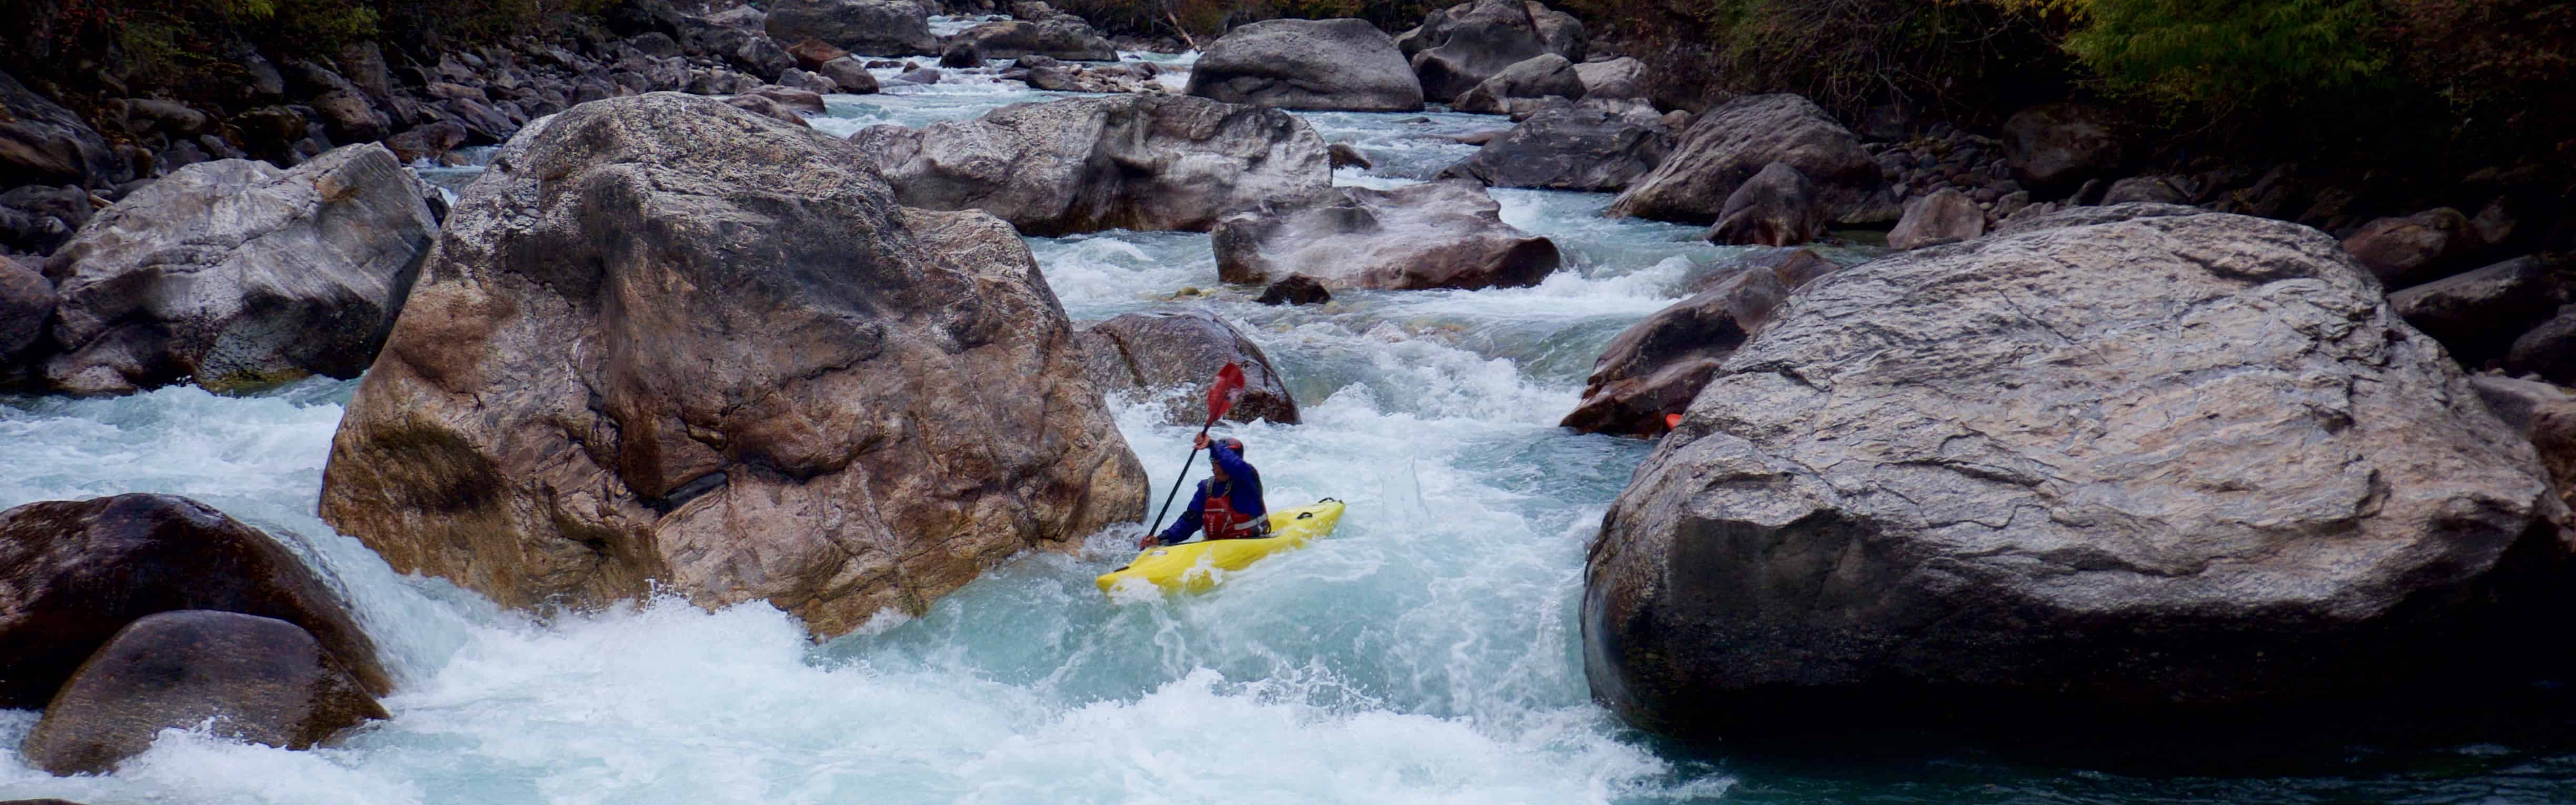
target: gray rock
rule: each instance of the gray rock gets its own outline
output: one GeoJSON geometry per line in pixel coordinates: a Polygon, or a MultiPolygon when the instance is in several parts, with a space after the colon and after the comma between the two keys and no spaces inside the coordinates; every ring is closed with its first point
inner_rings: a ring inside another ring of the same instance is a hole
{"type": "Polygon", "coordinates": [[[2068,207],[2055,202],[2045,202],[2032,205],[1993,231],[1997,235],[2020,235],[2052,229],[2122,222],[2148,218],[2204,215],[2207,211],[2184,205],[2138,203],[2108,206],[2090,206],[2068,207]]]}
{"type": "Polygon", "coordinates": [[[1343,186],[1294,204],[1278,204],[1221,219],[1212,233],[1220,278],[1229,283],[1260,284],[1297,272],[1312,276],[1330,288],[1409,289],[1519,287],[1535,285],[1560,267],[1561,257],[1553,242],[1501,223],[1498,204],[1476,183],[1451,179],[1385,190],[1343,186]]]}
{"type": "Polygon", "coordinates": [[[469,135],[464,126],[451,121],[438,121],[411,129],[386,139],[382,145],[394,153],[397,159],[406,164],[443,157],[465,143],[469,135]]]}
{"type": "Polygon", "coordinates": [[[1412,111],[1424,108],[1423,88],[1391,37],[1365,21],[1353,19],[1317,20],[1280,19],[1257,22],[1232,29],[1208,46],[1192,69],[1186,94],[1232,103],[1290,109],[1373,111],[1412,111]]]}
{"type": "Polygon", "coordinates": [[[1612,204],[1608,214],[1692,223],[1713,223],[1737,188],[1773,162],[1785,163],[1813,181],[1829,218],[1840,223],[1863,223],[1854,216],[1870,207],[1881,188],[1881,170],[1848,131],[1808,100],[1794,95],[1775,94],[1738,97],[1698,115],[1670,154],[1654,170],[1631,184],[1612,204]]]}
{"type": "MultiPolygon", "coordinates": [[[[2543,408],[2564,403],[2576,403],[2576,394],[2565,388],[2550,383],[2484,374],[2470,376],[2469,380],[2472,387],[2498,419],[2514,430],[2527,433],[2531,431],[2536,421],[2537,412],[2543,408]]],[[[2559,474],[2553,467],[2553,476],[2562,479],[2576,479],[2576,475],[2559,474]]]]}
{"type": "Polygon", "coordinates": [[[310,633],[374,695],[389,693],[393,684],[372,642],[326,583],[272,537],[197,501],[169,495],[127,494],[81,501],[42,501],[0,511],[0,709],[43,708],[83,663],[130,623],[156,613],[179,610],[221,610],[284,620],[310,633]]]}
{"type": "Polygon", "coordinates": [[[1583,99],[1586,89],[1575,69],[1575,65],[1564,57],[1553,53],[1544,53],[1504,68],[1454,99],[1452,111],[1493,114],[1510,113],[1513,109],[1511,101],[1559,96],[1571,101],[1583,99]]]}
{"type": "Polygon", "coordinates": [[[1102,526],[1143,516],[1147,481],[1085,373],[1074,330],[1017,233],[989,215],[906,210],[848,142],[692,96],[658,93],[576,106],[517,137],[458,201],[385,349],[346,407],[323,478],[319,514],[405,572],[444,577],[508,607],[596,606],[661,590],[709,607],[766,600],[823,637],[850,632],[884,609],[918,612],[1000,560],[1033,549],[1070,550],[1102,526]]]}
{"type": "Polygon", "coordinates": [[[1972,199],[1956,189],[1946,187],[1930,195],[1921,197],[1907,206],[1904,216],[1887,237],[1890,249],[1909,250],[1976,239],[1984,234],[1985,214],[1972,199]]]}
{"type": "Polygon", "coordinates": [[[39,256],[55,251],[89,220],[93,213],[90,193],[72,185],[53,187],[33,185],[11,189],[0,195],[0,246],[39,256]]]}
{"type": "Polygon", "coordinates": [[[1644,62],[1632,57],[1621,57],[1615,59],[1575,64],[1574,68],[1585,90],[1584,97],[1598,99],[1631,98],[1643,99],[1647,97],[1644,62]]]}
{"type": "Polygon", "coordinates": [[[799,126],[811,127],[796,111],[772,97],[756,94],[742,94],[730,97],[722,101],[727,105],[769,118],[799,126]]]}
{"type": "Polygon", "coordinates": [[[2503,356],[2516,338],[2552,316],[2568,299],[2568,273],[2575,267],[2542,255],[2524,257],[2388,294],[2389,304],[2410,324],[2441,342],[2462,364],[2474,368],[2503,356]]]}
{"type": "Polygon", "coordinates": [[[1769,271],[1789,290],[1794,291],[1815,280],[1843,269],[1841,265],[1808,248],[1772,249],[1744,258],[1744,266],[1769,271]]]}
{"type": "Polygon", "coordinates": [[[2559,308],[2555,315],[2516,337],[2504,356],[2503,369],[2518,374],[2536,374],[2550,382],[2562,385],[2576,384],[2576,304],[2559,308]]]}
{"type": "Polygon", "coordinates": [[[1790,246],[1820,240],[1826,232],[1824,211],[1817,197],[1816,186],[1794,167],[1775,161],[1737,188],[1727,199],[1718,221],[1704,236],[1709,240],[1724,245],[1790,246]]]}
{"type": "Polygon", "coordinates": [[[2456,209],[2443,207],[2406,216],[2374,219],[2343,241],[2344,248],[2391,289],[2400,289],[2441,278],[2458,269],[2459,258],[2475,251],[2474,236],[2469,233],[2469,219],[2456,209]]]}
{"type": "Polygon", "coordinates": [[[1358,149],[1346,143],[1333,143],[1328,146],[1328,157],[1332,168],[1353,167],[1365,169],[1373,167],[1372,162],[1358,149]]]}
{"type": "Polygon", "coordinates": [[[2139,176],[2119,180],[2111,184],[2100,202],[2103,206],[2135,202],[2173,204],[2190,204],[2191,198],[2175,178],[2159,176],[2139,176]]]}
{"type": "Polygon", "coordinates": [[[938,65],[943,68],[958,69],[968,69],[984,67],[984,57],[977,43],[973,41],[959,41],[950,44],[942,51],[938,65]]]}
{"type": "Polygon", "coordinates": [[[951,44],[971,44],[984,58],[1015,59],[1029,55],[1042,55],[1057,59],[1087,61],[1116,61],[1118,57],[1114,46],[1080,19],[1068,15],[1037,22],[1018,20],[985,22],[969,28],[952,37],[951,44]]]}
{"type": "Polygon", "coordinates": [[[209,390],[252,389],[316,374],[353,378],[369,364],[402,305],[403,296],[437,226],[412,175],[381,145],[342,147],[286,172],[256,161],[228,160],[191,165],[124,198],[97,216],[46,263],[60,297],[52,331],[63,352],[46,362],[45,373],[51,386],[71,394],[122,394],[187,379],[209,390]]]}
{"type": "Polygon", "coordinates": [[[776,41],[793,43],[812,38],[857,54],[875,56],[937,55],[939,40],[927,28],[928,9],[912,0],[772,0],[762,26],[770,38],[776,41]]]}
{"type": "Polygon", "coordinates": [[[822,64],[818,71],[821,75],[835,84],[838,92],[849,94],[872,94],[880,91],[880,85],[874,75],[868,71],[860,60],[850,57],[844,57],[822,64]]]}
{"type": "Polygon", "coordinates": [[[895,80],[914,84],[927,85],[937,84],[942,80],[942,72],[937,67],[922,67],[907,71],[896,76],[895,80]]]}
{"type": "Polygon", "coordinates": [[[825,110],[825,103],[818,93],[778,86],[765,86],[753,90],[748,94],[769,99],[793,111],[811,114],[822,114],[825,110]]]}
{"type": "Polygon", "coordinates": [[[24,266],[5,256],[0,256],[0,366],[13,362],[13,358],[35,344],[45,333],[45,325],[57,303],[52,284],[35,270],[24,266]]]}
{"type": "Polygon", "coordinates": [[[1049,236],[1111,229],[1204,231],[1227,214],[1314,195],[1331,186],[1326,144],[1307,125],[1286,112],[1182,96],[1124,95],[1010,105],[971,120],[940,122],[919,130],[879,125],[853,135],[897,192],[901,204],[932,209],[982,209],[1013,223],[1026,235],[1049,236]]]}
{"type": "Polygon", "coordinates": [[[2030,189],[2059,197],[2092,179],[2111,177],[2124,165],[2125,154],[2116,117],[2104,109],[2072,103],[2051,103],[2019,111],[2008,119],[2003,131],[2008,161],[2018,180],[2030,189]]]}
{"type": "Polygon", "coordinates": [[[1646,436],[1665,433],[1667,415],[1684,412],[1728,357],[1759,331],[1791,289],[1771,271],[1745,267],[1725,276],[1706,290],[1643,319],[1614,338],[1596,361],[1579,405],[1559,425],[1581,431],[1646,436]]]}
{"type": "Polygon", "coordinates": [[[2452,692],[2458,684],[2501,684],[2550,646],[2523,639],[2557,618],[2571,561],[2554,524],[2567,515],[2529,443],[2498,421],[2440,349],[2383,305],[2375,283],[2325,235],[2287,222],[2202,213],[2063,226],[1892,257],[1841,271],[1798,291],[1726,362],[1616,500],[1588,557],[1581,621],[1593,694],[1638,728],[1691,739],[1785,731],[2047,722],[2059,728],[2253,715],[2378,713],[2392,697],[2452,692]]]}
{"type": "Polygon", "coordinates": [[[57,775],[105,774],[121,761],[150,748],[163,729],[190,729],[208,723],[213,734],[241,741],[292,749],[310,749],[343,730],[391,716],[363,690],[351,674],[305,630],[287,621],[229,612],[187,610],[147,615],[118,632],[53,698],[20,749],[31,764],[57,775]]]}
{"type": "Polygon", "coordinates": [[[1331,301],[1332,297],[1328,289],[1317,278],[1304,274],[1291,274],[1286,277],[1272,282],[1255,301],[1260,304],[1271,305],[1292,305],[1323,304],[1331,301]]]}
{"type": "Polygon", "coordinates": [[[1544,53],[1554,53],[1572,61],[1582,61],[1585,46],[1582,26],[1571,17],[1537,3],[1518,0],[1475,0],[1428,14],[1421,25],[1396,38],[1399,48],[1408,58],[1429,101],[1449,102],[1507,67],[1544,53]]]}
{"type": "MultiPolygon", "coordinates": [[[[791,69],[781,76],[778,86],[818,94],[837,93],[843,91],[837,82],[820,74],[800,69],[791,69]]],[[[872,76],[869,84],[874,85],[872,76]]]]}
{"type": "Polygon", "coordinates": [[[116,160],[112,148],[80,116],[25,87],[6,74],[0,72],[0,189],[31,185],[71,185],[83,187],[109,187],[132,178],[132,169],[116,160]]]}
{"type": "Polygon", "coordinates": [[[1162,401],[1170,424],[1199,425],[1206,423],[1205,384],[1224,364],[1236,363],[1247,379],[1240,396],[1224,418],[1240,423],[1260,419],[1281,424],[1299,424],[1298,406],[1264,352],[1236,327],[1206,311],[1172,313],[1129,313],[1085,327],[1080,336],[1090,377],[1104,392],[1129,394],[1162,401]]]}
{"type": "Polygon", "coordinates": [[[1486,143],[1475,154],[1444,170],[1442,176],[1474,179],[1496,187],[1523,187],[1617,193],[1660,164],[1674,145],[1674,134],[1652,110],[1595,103],[1540,113],[1486,143]]]}

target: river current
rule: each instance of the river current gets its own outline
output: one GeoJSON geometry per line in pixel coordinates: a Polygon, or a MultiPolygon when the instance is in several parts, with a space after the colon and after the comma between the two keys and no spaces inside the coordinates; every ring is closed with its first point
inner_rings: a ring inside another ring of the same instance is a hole
{"type": "MultiPolygon", "coordinates": [[[[1766,766],[1667,748],[1626,729],[1587,697],[1576,623],[1585,543],[1651,443],[1559,430],[1603,344],[1743,251],[1699,241],[1699,228],[1601,217],[1608,195],[1496,189],[1507,222],[1558,241],[1568,268],[1535,288],[1465,292],[1349,292],[1328,306],[1266,307],[1217,282],[1207,235],[1120,232],[1030,241],[1049,282],[1077,322],[1144,310],[1207,309],[1236,323],[1267,351],[1303,408],[1304,425],[1236,425],[1276,507],[1336,496],[1351,506],[1334,538],[1271,560],[1204,596],[1119,603],[1105,602],[1090,580],[1125,557],[1134,527],[1093,536],[1081,555],[1028,554],[993,570],[916,618],[886,614],[859,633],[817,645],[789,617],[758,603],[709,613],[667,598],[539,622],[439,580],[402,576],[313,514],[329,442],[355,381],[314,380],[242,398],[177,387],[111,400],[0,400],[0,506],[146,490],[189,495],[276,533],[345,593],[400,680],[385,721],[314,752],[283,751],[176,729],[110,776],[51,778],[13,752],[39,714],[0,709],[0,798],[51,796],[91,803],[1403,803],[2415,801],[2522,802],[2576,799],[2576,760],[2481,744],[2410,765],[2421,771],[2353,777],[2173,781],[2020,766],[1966,752],[1846,769],[1766,766]]],[[[1473,151],[1449,137],[1509,126],[1503,118],[1469,114],[1302,114],[1327,140],[1357,145],[1377,167],[1339,171],[1340,183],[1391,186],[1419,180],[1473,151]]],[[[831,97],[824,131],[969,117],[1003,104],[1062,96],[975,74],[913,86],[882,70],[885,94],[831,97]]],[[[1115,400],[1119,424],[1161,494],[1174,481],[1192,429],[1157,423],[1154,405],[1115,400]]],[[[451,188],[471,180],[469,168],[422,170],[451,188]]]]}

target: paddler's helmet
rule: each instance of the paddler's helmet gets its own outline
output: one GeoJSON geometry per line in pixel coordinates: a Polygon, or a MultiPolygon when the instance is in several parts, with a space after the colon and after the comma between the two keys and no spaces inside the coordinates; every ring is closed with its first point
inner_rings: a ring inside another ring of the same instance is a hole
{"type": "Polygon", "coordinates": [[[1245,448],[1244,444],[1239,438],[1227,437],[1219,440],[1220,443],[1224,445],[1230,450],[1236,452],[1239,456],[1244,454],[1245,448]]]}

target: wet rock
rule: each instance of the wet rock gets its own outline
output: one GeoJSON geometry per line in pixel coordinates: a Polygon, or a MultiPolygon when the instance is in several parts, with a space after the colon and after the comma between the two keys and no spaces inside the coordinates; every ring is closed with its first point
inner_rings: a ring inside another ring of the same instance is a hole
{"type": "Polygon", "coordinates": [[[835,60],[850,57],[850,52],[816,39],[809,38],[798,41],[786,50],[802,69],[819,70],[821,66],[835,60]]]}
{"type": "Polygon", "coordinates": [[[98,215],[46,263],[60,297],[52,333],[63,352],[47,361],[44,374],[55,389],[74,394],[121,394],[189,379],[208,390],[254,389],[315,374],[353,378],[368,366],[400,308],[414,270],[436,229],[419,185],[391,152],[374,144],[334,150],[289,171],[242,159],[194,164],[141,189],[98,215]]]}
{"type": "Polygon", "coordinates": [[[1212,234],[1221,279],[1234,284],[1262,284],[1294,272],[1309,274],[1330,288],[1408,289],[1519,287],[1535,285],[1560,267],[1561,258],[1553,242],[1501,223],[1498,205],[1474,182],[1447,180],[1383,190],[1341,186],[1296,204],[1276,204],[1220,220],[1212,234]]]}
{"type": "Polygon", "coordinates": [[[927,85],[939,83],[942,76],[940,70],[935,67],[922,67],[907,71],[896,76],[894,80],[917,84],[927,85]]]}
{"type": "Polygon", "coordinates": [[[769,4],[763,28],[772,40],[791,43],[812,39],[858,54],[876,56],[937,55],[939,41],[927,28],[928,10],[911,0],[775,0],[769,4]]]}
{"type": "Polygon", "coordinates": [[[1899,250],[1909,250],[1972,240],[1984,234],[1985,214],[1968,196],[1954,188],[1944,188],[1930,195],[1921,197],[1907,206],[1904,216],[1888,236],[1888,247],[1899,250]]]}
{"type": "Polygon", "coordinates": [[[1819,200],[1831,220],[1858,224],[1881,190],[1881,170],[1851,135],[1820,108],[1796,95],[1775,94],[1737,97],[1698,116],[1668,156],[1650,173],[1632,183],[1612,204],[1608,214],[1692,223],[1711,223],[1720,215],[1725,200],[1754,175],[1774,162],[1786,163],[1815,183],[1819,200]]]}
{"type": "Polygon", "coordinates": [[[2374,219],[2343,241],[2344,248],[2392,290],[2436,280],[2455,270],[2457,259],[2474,249],[2473,238],[2468,232],[2468,218],[2454,208],[2439,208],[2406,216],[2374,219]]]}
{"type": "Polygon", "coordinates": [[[1332,298],[1328,289],[1317,278],[1304,274],[1291,274],[1269,284],[1255,301],[1260,304],[1271,305],[1300,305],[1329,303],[1332,298]]]}
{"type": "Polygon", "coordinates": [[[390,717],[344,666],[305,630],[288,621],[223,611],[187,610],[146,615],[119,631],[52,699],[20,749],[31,764],[57,775],[108,773],[120,761],[149,749],[163,729],[189,729],[207,723],[212,734],[245,742],[294,749],[308,749],[351,727],[390,717]]]}
{"type": "Polygon", "coordinates": [[[356,676],[364,690],[382,696],[393,685],[372,643],[322,580],[272,537],[196,501],[169,495],[129,494],[82,501],[44,501],[0,511],[0,708],[43,708],[82,663],[132,621],[155,613],[179,610],[221,610],[284,620],[309,632],[356,676]]]}
{"type": "Polygon", "coordinates": [[[1424,108],[1423,88],[1391,37],[1365,21],[1354,19],[1316,20],[1279,19],[1257,22],[1232,29],[1208,46],[1191,71],[1186,94],[1227,102],[1286,109],[1375,111],[1412,111],[1424,108]]]}
{"type": "Polygon", "coordinates": [[[1355,167],[1366,169],[1373,167],[1372,163],[1362,152],[1346,143],[1333,143],[1328,146],[1328,156],[1331,167],[1335,168],[1348,167],[1355,167]]]}
{"type": "Polygon", "coordinates": [[[1667,415],[1685,411],[1723,362],[1763,327],[1790,289],[1771,270],[1739,269],[1698,294],[1637,322],[1611,341],[1589,375],[1581,404],[1559,424],[1579,431],[1648,436],[1665,432],[1667,415]]]}
{"type": "Polygon", "coordinates": [[[1879,260],[1842,271],[1793,295],[1721,368],[1615,502],[1588,557],[1581,620],[1592,692],[1636,727],[1689,740],[1941,724],[2047,725],[2049,737],[2108,724],[2284,723],[2383,713],[2393,699],[2504,685],[2548,647],[2521,638],[2562,610],[2570,550],[2554,526],[2565,514],[2528,442],[2496,421],[2443,352],[2381,304],[2376,284],[2327,237],[2286,222],[2204,213],[2060,226],[1879,260]]]}
{"type": "Polygon", "coordinates": [[[1477,153],[1442,171],[1442,176],[1474,179],[1496,187],[1523,187],[1600,192],[1619,192],[1660,164],[1674,145],[1674,135],[1651,109],[1588,103],[1566,109],[1543,112],[1483,144],[1477,153]]]}
{"type": "Polygon", "coordinates": [[[832,81],[841,93],[854,94],[872,94],[880,91],[880,84],[876,79],[858,59],[846,57],[823,64],[818,71],[823,77],[832,81]]]}
{"type": "Polygon", "coordinates": [[[848,142],[691,96],[659,93],[577,106],[520,136],[457,204],[388,344],[346,408],[325,472],[319,513],[340,532],[355,535],[400,571],[445,577],[509,607],[592,606],[662,590],[709,607],[763,600],[794,615],[818,637],[847,633],[887,607],[916,613],[998,561],[1030,549],[1068,550],[1106,524],[1142,517],[1147,481],[1085,373],[1074,332],[1018,234],[991,216],[905,209],[848,142]]]}
{"type": "Polygon", "coordinates": [[[977,43],[972,41],[959,41],[949,45],[941,52],[938,66],[951,69],[967,69],[984,67],[984,57],[977,43]]]}
{"type": "Polygon", "coordinates": [[[1825,233],[1824,214],[1813,183],[1789,164],[1772,162],[1728,197],[1718,222],[1705,234],[1706,239],[1724,245],[1790,246],[1820,240],[1825,233]]]}
{"type": "MultiPolygon", "coordinates": [[[[45,325],[57,301],[52,285],[39,272],[0,255],[0,368],[16,363],[15,356],[35,345],[45,333],[45,325]]],[[[6,377],[6,369],[0,369],[0,377],[6,377]]]]}
{"type": "Polygon", "coordinates": [[[981,209],[1003,218],[1034,237],[1111,229],[1204,231],[1226,214],[1322,193],[1331,183],[1326,145],[1306,124],[1285,112],[1182,96],[1126,95],[1010,105],[971,120],[940,122],[919,130],[884,125],[863,130],[851,138],[874,159],[905,205],[935,209],[981,209]]]}
{"type": "Polygon", "coordinates": [[[2523,257],[2388,294],[2389,305],[2409,323],[2442,343],[2464,365],[2475,368],[2504,355],[2517,337],[2550,318],[2568,299],[2568,273],[2576,268],[2542,255],[2523,257]]]}
{"type": "Polygon", "coordinates": [[[1452,104],[1453,111],[1473,113],[1502,114],[1511,112],[1511,101],[1556,96],[1578,101],[1584,96],[1585,87],[1571,62],[1558,54],[1544,53],[1505,68],[1455,98],[1452,104]]]}
{"type": "Polygon", "coordinates": [[[2017,180],[2031,190],[2061,196],[2091,179],[2107,179],[2124,165],[2125,154],[2115,116],[2106,110],[2074,103],[2052,103],[2021,110],[2008,119],[2003,130],[2007,158],[2017,180]]]}
{"type": "Polygon", "coordinates": [[[1455,99],[1507,67],[1544,53],[1554,53],[1571,61],[1582,61],[1585,46],[1582,26],[1571,17],[1534,2],[1515,0],[1477,0],[1430,13],[1421,25],[1396,38],[1400,50],[1408,57],[1428,100],[1445,103],[1455,99]]]}
{"type": "Polygon", "coordinates": [[[1644,63],[1632,57],[1621,57],[1615,59],[1574,64],[1574,68],[1585,90],[1583,97],[1597,99],[1647,98],[1644,63]]]}
{"type": "Polygon", "coordinates": [[[985,22],[966,29],[951,39],[952,44],[969,44],[986,59],[1015,59],[1029,55],[1042,55],[1058,59],[1084,61],[1118,61],[1115,47],[1078,17],[1060,16],[1040,22],[1013,20],[985,22]]]}
{"type": "Polygon", "coordinates": [[[1123,393],[1161,399],[1171,424],[1198,425],[1206,423],[1205,383],[1226,363],[1237,363],[1247,379],[1241,395],[1224,418],[1238,422],[1262,420],[1283,424],[1299,424],[1298,406],[1262,350],[1231,324],[1205,311],[1172,313],[1130,313],[1085,327],[1081,336],[1087,368],[1094,383],[1107,393],[1123,393]]]}
{"type": "Polygon", "coordinates": [[[107,187],[132,178],[132,170],[115,159],[112,149],[80,116],[25,87],[6,74],[0,72],[0,189],[29,185],[72,185],[82,187],[107,187]]]}

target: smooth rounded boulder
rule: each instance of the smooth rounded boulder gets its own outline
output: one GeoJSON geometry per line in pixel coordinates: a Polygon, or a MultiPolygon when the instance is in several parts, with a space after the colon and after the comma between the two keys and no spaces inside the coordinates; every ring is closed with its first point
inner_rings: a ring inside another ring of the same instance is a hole
{"type": "Polygon", "coordinates": [[[371,641],[323,581],[271,536],[196,501],[170,495],[129,494],[83,501],[43,501],[0,512],[0,708],[40,709],[83,661],[131,622],[154,613],[178,610],[218,610],[285,620],[310,633],[373,694],[389,693],[393,684],[371,641]]]}
{"type": "Polygon", "coordinates": [[[1574,62],[1583,60],[1585,47],[1583,27],[1571,17],[1532,0],[1474,0],[1429,13],[1422,24],[1395,38],[1400,50],[1407,56],[1429,100],[1446,104],[1508,67],[1544,53],[1553,53],[1574,62]]]}
{"type": "Polygon", "coordinates": [[[1481,146],[1476,153],[1443,170],[1442,177],[1472,178],[1490,186],[1536,188],[1598,192],[1619,192],[1660,165],[1674,145],[1674,134],[1651,108],[1638,105],[1588,102],[1569,108],[1541,112],[1481,146]]]}
{"type": "Polygon", "coordinates": [[[1883,184],[1880,169],[1849,131],[1813,103],[1797,95],[1773,94],[1738,97],[1695,117],[1670,154],[1651,172],[1640,178],[1614,200],[1607,214],[1701,224],[1715,223],[1730,195],[1775,161],[1794,168],[1812,182],[1829,219],[1839,223],[1868,223],[1860,218],[1872,208],[1883,184]]]}
{"type": "Polygon", "coordinates": [[[1086,374],[1075,332],[1019,235],[990,215],[904,209],[849,142],[691,96],[660,93],[581,104],[518,136],[455,205],[392,338],[346,407],[324,474],[319,513],[402,571],[444,577],[508,607],[593,606],[665,591],[709,607],[761,600],[798,617],[818,637],[847,633],[884,609],[916,612],[1000,560],[1030,549],[1073,550],[1088,533],[1143,516],[1146,480],[1086,374]]]}
{"type": "Polygon", "coordinates": [[[367,692],[351,671],[302,628],[282,620],[222,611],[185,610],[152,614],[125,627],[85,663],[48,705],[19,750],[34,765],[57,775],[108,773],[119,762],[149,749],[163,730],[206,726],[212,734],[245,742],[292,749],[309,749],[350,728],[391,717],[367,692]]]}
{"type": "Polygon", "coordinates": [[[59,298],[51,331],[61,350],[44,365],[49,386],[74,395],[126,393],[189,379],[210,391],[257,388],[317,374],[346,378],[365,370],[401,308],[403,295],[438,226],[415,179],[386,148],[372,144],[337,148],[289,170],[242,159],[191,164],[134,192],[99,214],[45,263],[59,298]]]}
{"type": "Polygon", "coordinates": [[[1997,726],[2014,735],[2134,737],[2216,723],[2315,726],[2326,720],[2386,714],[2388,701],[2428,701],[2519,688],[2563,646],[2540,640],[2566,610],[2572,549],[2557,528],[2566,514],[2529,442],[2497,419],[2440,347],[2389,311],[2372,279],[2325,234],[2287,222],[2199,212],[2122,220],[2117,207],[2016,234],[1891,257],[1843,270],[1800,289],[1725,363],[1616,499],[1589,551],[1580,625],[1592,693],[1638,728],[1695,741],[1892,728],[1997,726]]]}
{"type": "Polygon", "coordinates": [[[768,13],[761,26],[774,42],[800,43],[809,38],[853,53],[872,56],[931,56],[939,54],[939,40],[927,27],[928,10],[913,0],[775,0],[766,4],[768,13]]]}
{"type": "Polygon", "coordinates": [[[1498,204],[1474,181],[1447,180],[1383,190],[1342,186],[1295,204],[1283,204],[1228,217],[1211,232],[1220,278],[1228,283],[1261,284],[1296,273],[1308,274],[1330,289],[1472,289],[1534,286],[1560,267],[1562,258],[1553,241],[1514,228],[1500,221],[1498,204]]]}
{"type": "Polygon", "coordinates": [[[1208,312],[1190,311],[1172,313],[1129,313],[1085,327],[1081,336],[1091,377],[1105,392],[1149,395],[1160,400],[1172,425],[1203,425],[1207,419],[1204,391],[1210,379],[1227,363],[1239,365],[1246,382],[1225,419],[1238,422],[1261,420],[1282,424],[1299,424],[1298,405],[1264,352],[1235,326],[1208,312]]]}
{"type": "Polygon", "coordinates": [[[970,120],[937,122],[920,130],[882,124],[851,135],[905,205],[940,210],[979,209],[1002,218],[1029,236],[1055,236],[1111,229],[1204,231],[1228,214],[1320,194],[1332,185],[1327,145],[1307,124],[1286,112],[1183,96],[1123,95],[1009,105],[970,120]]]}
{"type": "Polygon", "coordinates": [[[1413,111],[1425,108],[1422,86],[1391,37],[1365,21],[1354,19],[1310,20],[1280,19],[1257,22],[1232,29],[1207,46],[1191,70],[1186,94],[1224,102],[1285,109],[1360,111],[1413,111]]]}

